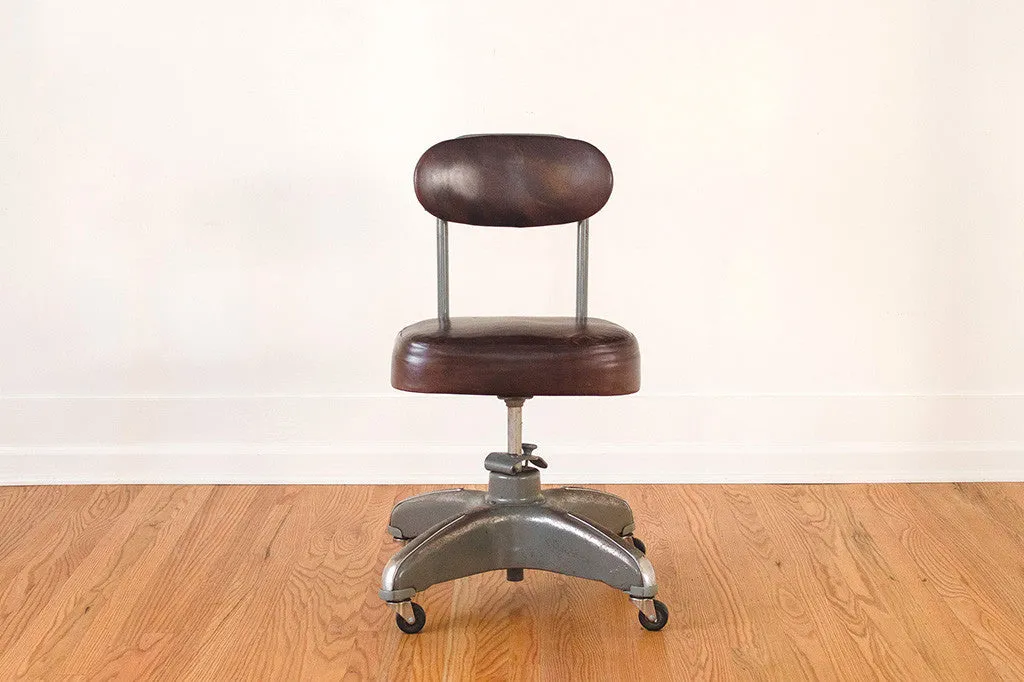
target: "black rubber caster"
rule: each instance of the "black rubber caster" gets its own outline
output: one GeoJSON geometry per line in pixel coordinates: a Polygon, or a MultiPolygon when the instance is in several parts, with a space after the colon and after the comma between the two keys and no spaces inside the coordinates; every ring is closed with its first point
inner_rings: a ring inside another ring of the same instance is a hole
{"type": "Polygon", "coordinates": [[[644,542],[634,536],[632,539],[634,547],[639,550],[642,554],[646,555],[646,546],[644,542]]]}
{"type": "Polygon", "coordinates": [[[396,614],[396,623],[400,630],[407,634],[415,634],[421,631],[425,624],[426,618],[424,609],[417,603],[411,602],[414,618],[414,623],[409,623],[400,614],[396,614]]]}
{"type": "Polygon", "coordinates": [[[642,611],[638,612],[638,618],[642,626],[649,631],[657,631],[663,628],[667,623],[669,618],[669,614],[667,606],[658,600],[653,600],[657,618],[653,621],[649,620],[642,611]]]}

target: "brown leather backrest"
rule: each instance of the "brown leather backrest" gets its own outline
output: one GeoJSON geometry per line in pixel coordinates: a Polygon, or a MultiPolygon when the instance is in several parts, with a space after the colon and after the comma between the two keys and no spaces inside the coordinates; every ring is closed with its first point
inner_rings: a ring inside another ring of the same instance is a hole
{"type": "Polygon", "coordinates": [[[592,145],[580,140],[548,135],[502,134],[466,136],[438,143],[424,153],[417,164],[414,177],[416,195],[425,209],[436,217],[453,222],[480,225],[523,227],[577,222],[593,215],[605,205],[611,193],[613,182],[611,166],[602,152],[592,145]]]}

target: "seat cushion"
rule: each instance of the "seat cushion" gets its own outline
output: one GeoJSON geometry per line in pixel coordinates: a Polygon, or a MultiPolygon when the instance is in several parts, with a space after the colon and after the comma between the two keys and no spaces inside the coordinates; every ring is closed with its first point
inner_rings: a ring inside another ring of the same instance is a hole
{"type": "Polygon", "coordinates": [[[427,393],[490,395],[523,397],[545,395],[621,395],[637,392],[640,384],[640,360],[638,343],[632,334],[620,326],[602,319],[590,318],[581,326],[571,317],[462,317],[450,319],[450,326],[443,327],[437,319],[424,320],[403,329],[396,339],[392,362],[392,385],[399,390],[427,393]]]}

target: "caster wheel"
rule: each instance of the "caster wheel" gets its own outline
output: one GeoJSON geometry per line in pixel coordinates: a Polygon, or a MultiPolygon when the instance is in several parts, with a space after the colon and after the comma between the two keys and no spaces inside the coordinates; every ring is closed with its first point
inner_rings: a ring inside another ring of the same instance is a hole
{"type": "Polygon", "coordinates": [[[411,604],[415,620],[412,624],[408,622],[400,614],[396,614],[396,624],[401,631],[407,634],[415,634],[421,631],[425,624],[426,618],[424,609],[417,603],[411,601],[411,604]]]}
{"type": "Polygon", "coordinates": [[[646,555],[646,547],[645,543],[638,538],[634,537],[632,539],[634,547],[640,551],[641,553],[646,555]]]}
{"type": "Polygon", "coordinates": [[[641,624],[644,628],[650,631],[657,631],[663,628],[667,623],[669,618],[669,614],[667,606],[658,600],[653,600],[657,618],[653,621],[648,620],[642,611],[638,613],[638,617],[641,624]]]}

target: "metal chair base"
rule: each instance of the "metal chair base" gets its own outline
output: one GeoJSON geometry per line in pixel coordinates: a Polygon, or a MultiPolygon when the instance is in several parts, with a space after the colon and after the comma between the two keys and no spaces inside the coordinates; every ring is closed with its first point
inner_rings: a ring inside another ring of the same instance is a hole
{"type": "Polygon", "coordinates": [[[632,544],[633,516],[628,503],[616,496],[586,488],[570,487],[541,491],[539,471],[531,466],[512,474],[491,472],[488,492],[460,489],[424,493],[400,502],[394,509],[387,529],[397,539],[410,541],[391,558],[384,569],[380,597],[390,603],[404,602],[432,585],[488,571],[515,569],[543,570],[601,581],[639,600],[650,600],[658,593],[654,570],[646,556],[632,544]]]}
{"type": "Polygon", "coordinates": [[[524,569],[542,570],[599,581],[626,593],[639,611],[640,625],[649,630],[660,630],[668,620],[667,606],[653,599],[658,590],[653,566],[646,556],[643,544],[633,538],[634,520],[629,504],[617,496],[576,486],[541,491],[539,470],[548,464],[533,452],[538,446],[522,442],[522,409],[525,397],[502,397],[508,410],[508,451],[490,453],[484,461],[490,476],[487,491],[456,489],[431,492],[404,500],[394,507],[387,530],[397,539],[408,542],[385,565],[379,596],[396,611],[396,623],[405,633],[418,633],[426,621],[423,609],[411,601],[413,596],[433,585],[484,572],[504,570],[509,581],[522,581],[524,569]]]}

